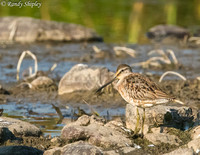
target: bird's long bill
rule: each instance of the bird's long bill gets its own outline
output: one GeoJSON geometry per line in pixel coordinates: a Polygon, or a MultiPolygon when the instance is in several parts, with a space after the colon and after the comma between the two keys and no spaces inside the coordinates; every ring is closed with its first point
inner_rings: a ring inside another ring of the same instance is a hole
{"type": "Polygon", "coordinates": [[[115,76],[112,80],[102,86],[96,90],[95,94],[99,94],[97,93],[101,92],[102,89],[113,82],[116,78],[115,76]]]}

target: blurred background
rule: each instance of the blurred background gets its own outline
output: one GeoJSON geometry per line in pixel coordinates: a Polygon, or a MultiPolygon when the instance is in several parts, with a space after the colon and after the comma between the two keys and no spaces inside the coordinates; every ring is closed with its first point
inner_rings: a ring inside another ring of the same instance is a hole
{"type": "Polygon", "coordinates": [[[23,7],[15,6],[11,7],[5,6],[4,7],[5,1],[7,6],[9,1],[0,0],[0,17],[9,16],[27,16],[47,20],[61,21],[64,22],[80,24],[94,29],[103,37],[105,42],[110,43],[137,43],[142,44],[149,43],[145,35],[149,28],[158,24],[172,24],[182,26],[189,29],[192,32],[196,31],[197,27],[200,23],[200,1],[198,0],[130,0],[128,1],[122,0],[61,0],[57,1],[53,0],[29,1],[23,1],[26,2],[34,2],[41,3],[41,7],[35,6],[27,6],[23,7]]]}

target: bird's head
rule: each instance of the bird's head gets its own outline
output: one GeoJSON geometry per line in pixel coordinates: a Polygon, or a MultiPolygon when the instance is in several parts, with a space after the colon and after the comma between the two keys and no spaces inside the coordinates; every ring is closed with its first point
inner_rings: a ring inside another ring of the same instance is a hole
{"type": "Polygon", "coordinates": [[[97,93],[101,92],[101,90],[105,87],[110,84],[117,79],[120,79],[125,75],[132,72],[132,71],[131,67],[125,64],[120,64],[117,69],[117,70],[113,79],[99,88],[96,92],[97,93]]]}
{"type": "Polygon", "coordinates": [[[120,79],[122,79],[120,78],[126,74],[128,74],[132,72],[132,70],[130,66],[125,64],[120,64],[117,69],[117,70],[115,74],[115,78],[120,79]]]}

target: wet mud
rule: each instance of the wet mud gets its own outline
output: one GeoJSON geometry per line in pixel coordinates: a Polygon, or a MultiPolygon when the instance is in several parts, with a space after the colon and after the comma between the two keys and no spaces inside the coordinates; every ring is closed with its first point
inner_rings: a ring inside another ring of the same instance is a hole
{"type": "MultiPolygon", "coordinates": [[[[111,86],[107,89],[103,90],[102,94],[98,96],[94,94],[95,90],[87,91],[81,91],[67,94],[60,96],[57,95],[57,90],[51,91],[40,91],[23,88],[19,88],[18,86],[21,82],[16,82],[16,65],[21,52],[25,49],[29,49],[38,56],[39,69],[46,73],[55,62],[59,65],[53,72],[48,74],[56,83],[57,85],[62,76],[74,65],[78,63],[85,63],[91,65],[104,66],[115,72],[117,64],[123,63],[132,64],[134,63],[147,60],[147,52],[155,47],[147,45],[149,46],[128,45],[137,51],[137,57],[133,58],[125,54],[118,56],[115,55],[112,49],[113,45],[108,45],[101,43],[95,44],[79,44],[60,44],[56,45],[48,44],[20,45],[6,45],[5,47],[1,47],[2,52],[0,54],[0,83],[6,91],[0,94],[0,108],[4,109],[3,115],[5,116],[17,118],[28,121],[41,128],[45,135],[38,138],[39,137],[23,137],[19,140],[8,141],[1,145],[23,145],[35,147],[42,150],[46,150],[58,146],[63,146],[64,142],[60,141],[56,143],[52,143],[52,137],[59,136],[62,128],[65,124],[76,119],[80,116],[80,109],[84,111],[87,115],[92,115],[95,110],[100,116],[111,120],[116,117],[124,118],[126,102],[121,97],[117,91],[111,86]],[[64,117],[63,122],[57,123],[59,121],[59,117],[52,105],[59,107],[64,117]],[[96,45],[105,52],[101,55],[95,53],[92,48],[93,45],[96,45]]],[[[149,68],[133,67],[133,71],[145,74],[158,83],[161,74],[168,70],[173,70],[178,72],[187,77],[186,82],[174,76],[168,76],[159,84],[161,88],[169,94],[175,97],[193,108],[200,109],[200,80],[196,79],[199,75],[200,59],[199,49],[181,49],[177,47],[170,47],[174,50],[179,62],[179,66],[170,65],[157,68],[151,67],[149,68]]],[[[166,144],[160,144],[159,146],[148,148],[149,142],[141,140],[137,138],[133,141],[139,145],[143,146],[144,149],[140,150],[138,154],[144,153],[157,154],[167,152],[176,148],[177,147],[166,144]]],[[[23,63],[21,71],[26,70],[29,65],[33,63],[29,56],[23,63]]],[[[183,134],[182,140],[186,143],[191,138],[189,138],[183,134]]]]}

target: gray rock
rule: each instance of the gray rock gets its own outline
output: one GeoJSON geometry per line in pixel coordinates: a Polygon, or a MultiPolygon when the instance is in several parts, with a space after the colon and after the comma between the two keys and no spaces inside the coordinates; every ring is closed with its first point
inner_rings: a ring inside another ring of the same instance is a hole
{"type": "Polygon", "coordinates": [[[90,124],[98,124],[102,126],[106,123],[106,120],[104,118],[95,116],[96,115],[92,115],[90,118],[90,124]]]}
{"type": "Polygon", "coordinates": [[[108,122],[108,123],[105,124],[105,126],[112,128],[115,130],[121,130],[124,126],[124,125],[121,119],[119,118],[114,120],[108,122]]]}
{"type": "Polygon", "coordinates": [[[70,71],[65,74],[62,78],[59,83],[58,90],[58,94],[61,95],[66,93],[70,93],[75,91],[86,90],[90,90],[95,89],[101,86],[110,80],[111,80],[114,74],[115,73],[110,72],[107,68],[103,67],[90,67],[87,65],[81,64],[77,64],[70,69],[70,71]]]}
{"type": "Polygon", "coordinates": [[[82,126],[87,126],[90,122],[90,116],[86,115],[82,115],[84,116],[79,117],[75,123],[74,121],[74,124],[82,126]]]}
{"type": "Polygon", "coordinates": [[[32,147],[24,146],[2,146],[4,147],[0,147],[0,155],[42,155],[43,153],[43,151],[37,149],[32,147]]]}
{"type": "Polygon", "coordinates": [[[124,147],[119,150],[121,151],[123,155],[130,154],[128,155],[133,154],[134,154],[134,150],[135,151],[138,149],[134,147],[124,147]]]}
{"type": "Polygon", "coordinates": [[[9,137],[14,135],[17,136],[37,136],[37,137],[41,135],[42,134],[41,130],[34,125],[30,124],[30,123],[15,119],[6,117],[0,117],[0,123],[1,131],[1,135],[4,135],[3,138],[4,136],[9,137]]]}
{"type": "Polygon", "coordinates": [[[10,95],[10,92],[3,88],[1,84],[0,87],[0,94],[9,95],[10,95]]]}
{"type": "Polygon", "coordinates": [[[160,127],[155,127],[151,128],[150,132],[155,133],[166,133],[166,134],[171,132],[173,135],[173,131],[174,132],[181,134],[179,133],[184,132],[180,130],[172,127],[166,127],[162,126],[160,127]]]}
{"type": "Polygon", "coordinates": [[[149,133],[145,135],[145,138],[151,142],[155,145],[159,145],[161,143],[169,143],[171,145],[177,145],[177,146],[182,142],[177,136],[164,133],[149,133]]]}
{"type": "Polygon", "coordinates": [[[131,155],[136,154],[136,150],[139,150],[137,148],[133,147],[124,147],[114,150],[104,151],[104,154],[107,155],[131,155]]]}
{"type": "Polygon", "coordinates": [[[63,148],[59,147],[54,147],[56,148],[50,149],[45,151],[43,155],[60,155],[61,153],[61,149],[63,148]]]}
{"type": "Polygon", "coordinates": [[[189,37],[190,34],[188,30],[184,28],[174,25],[157,25],[149,29],[149,31],[147,33],[147,37],[150,39],[152,39],[156,41],[163,41],[167,43],[168,40],[168,43],[173,43],[174,39],[176,41],[186,38],[184,37],[189,37]],[[167,40],[167,41],[165,40],[166,38],[167,40]]]}
{"type": "Polygon", "coordinates": [[[57,90],[57,86],[53,80],[48,77],[44,76],[40,76],[38,77],[31,82],[31,89],[38,90],[57,90]]]}
{"type": "Polygon", "coordinates": [[[199,153],[200,151],[200,138],[196,138],[198,139],[195,139],[191,141],[188,143],[188,147],[193,149],[196,153],[199,153]]]}
{"type": "Polygon", "coordinates": [[[194,151],[192,150],[194,149],[186,148],[179,148],[169,153],[163,154],[166,155],[195,155],[194,151]]]}
{"type": "Polygon", "coordinates": [[[200,125],[195,127],[191,130],[190,129],[190,134],[192,139],[195,139],[200,138],[200,125]]]}
{"type": "Polygon", "coordinates": [[[114,150],[110,150],[108,151],[104,151],[104,155],[120,155],[119,151],[114,150]]]}
{"type": "Polygon", "coordinates": [[[132,142],[123,131],[118,131],[105,125],[95,121],[91,123],[91,121],[90,122],[91,124],[86,125],[88,126],[81,126],[74,123],[66,125],[62,130],[61,135],[61,136],[65,141],[70,142],[81,140],[86,140],[91,144],[105,148],[118,147],[122,147],[129,146],[133,143],[132,142]]]}
{"type": "Polygon", "coordinates": [[[76,155],[99,155],[103,154],[103,151],[99,148],[86,142],[80,141],[70,144],[67,145],[63,147],[61,151],[62,151],[61,155],[73,155],[71,154],[76,155]]]}
{"type": "Polygon", "coordinates": [[[2,143],[8,140],[9,139],[15,139],[15,135],[6,127],[0,127],[0,142],[2,143]]]}
{"type": "MultiPolygon", "coordinates": [[[[168,105],[169,106],[162,105],[158,105],[150,108],[146,108],[145,112],[146,118],[145,116],[144,133],[145,135],[149,130],[149,128],[156,124],[174,127],[180,129],[186,129],[191,126],[196,119],[197,117],[198,111],[185,106],[175,106],[177,105],[172,106],[168,105]]],[[[134,131],[135,129],[135,125],[137,121],[137,107],[130,104],[127,104],[126,107],[126,127],[134,131]]],[[[138,108],[140,115],[140,124],[139,128],[141,128],[143,112],[143,109],[139,108],[138,108]]]]}
{"type": "Polygon", "coordinates": [[[52,142],[53,146],[57,146],[58,147],[62,145],[62,139],[59,137],[55,137],[51,139],[51,144],[52,142]]]}
{"type": "Polygon", "coordinates": [[[48,21],[36,19],[28,17],[3,17],[1,18],[0,19],[0,41],[3,42],[15,41],[16,42],[25,42],[46,41],[83,41],[87,40],[102,41],[102,37],[98,36],[96,32],[88,28],[79,25],[66,23],[52,21],[48,21]]]}

